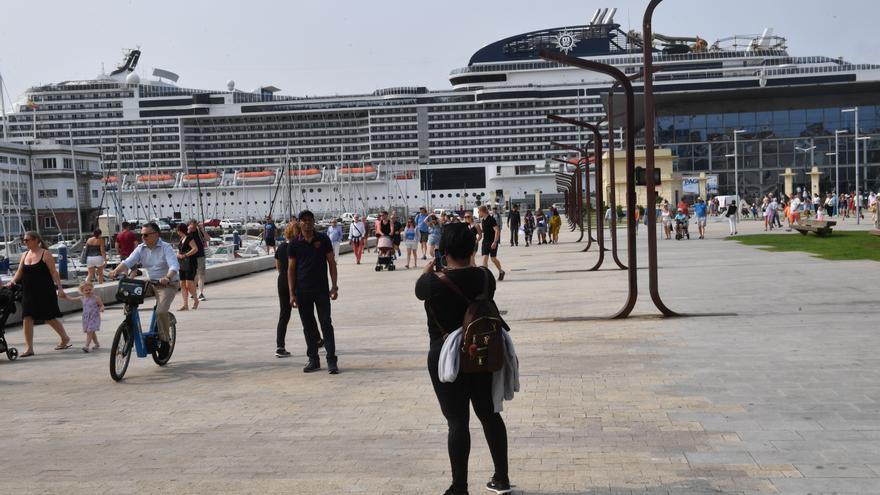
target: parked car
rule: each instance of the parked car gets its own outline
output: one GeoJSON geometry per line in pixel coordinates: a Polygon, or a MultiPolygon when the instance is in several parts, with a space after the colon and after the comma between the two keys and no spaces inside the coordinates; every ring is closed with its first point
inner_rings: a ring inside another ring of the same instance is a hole
{"type": "Polygon", "coordinates": [[[228,229],[241,229],[243,226],[241,222],[236,220],[228,219],[224,219],[220,221],[219,226],[225,230],[228,229]]]}
{"type": "Polygon", "coordinates": [[[554,208],[561,214],[565,214],[566,212],[566,208],[565,203],[553,203],[552,206],[554,208]]]}
{"type": "Polygon", "coordinates": [[[220,219],[212,219],[205,222],[204,221],[204,225],[207,227],[211,227],[215,228],[220,227],[221,221],[220,219]]]}
{"type": "Polygon", "coordinates": [[[163,219],[153,219],[152,221],[156,223],[159,226],[160,232],[169,232],[172,230],[172,226],[167,222],[163,219]]]}

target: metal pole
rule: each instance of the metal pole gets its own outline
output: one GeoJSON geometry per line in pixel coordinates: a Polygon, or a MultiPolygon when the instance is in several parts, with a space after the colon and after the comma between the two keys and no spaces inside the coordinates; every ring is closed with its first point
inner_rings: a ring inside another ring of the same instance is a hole
{"type": "MultiPolygon", "coordinates": [[[[650,295],[656,307],[666,316],[678,316],[678,314],[667,307],[661,299],[658,283],[656,219],[656,204],[654,146],[655,119],[653,97],[653,73],[652,64],[653,50],[652,17],[654,9],[663,0],[652,0],[645,11],[643,19],[643,34],[644,96],[645,130],[644,128],[646,169],[647,227],[649,282],[650,295]]],[[[634,182],[629,188],[628,193],[635,195],[634,182]]],[[[736,209],[739,210],[738,195],[736,209]]]]}
{"type": "Polygon", "coordinates": [[[860,224],[861,211],[859,172],[859,127],[858,123],[859,111],[859,107],[854,107],[855,129],[855,170],[856,188],[855,192],[856,212],[856,223],[860,224]]]}
{"type": "MultiPolygon", "coordinates": [[[[75,154],[72,129],[72,123],[69,127],[70,148],[74,182],[74,198],[76,203],[77,221],[77,229],[78,227],[77,237],[81,236],[83,231],[79,192],[79,188],[75,154]]],[[[108,237],[112,235],[112,233],[108,233],[108,237]]]]}
{"type": "Polygon", "coordinates": [[[839,217],[839,152],[839,147],[838,140],[840,132],[839,129],[835,131],[835,193],[834,204],[836,205],[835,210],[835,216],[839,217]]]}
{"type": "Polygon", "coordinates": [[[739,205],[738,182],[738,132],[734,129],[734,161],[735,183],[735,195],[736,211],[737,209],[736,216],[737,220],[739,220],[739,205]]]}

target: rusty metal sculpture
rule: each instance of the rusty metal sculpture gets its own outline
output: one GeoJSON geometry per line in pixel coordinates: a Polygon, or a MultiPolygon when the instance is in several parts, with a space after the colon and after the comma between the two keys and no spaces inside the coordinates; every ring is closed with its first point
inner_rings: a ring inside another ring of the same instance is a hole
{"type": "MultiPolygon", "coordinates": [[[[602,137],[598,126],[579,120],[553,115],[548,115],[547,118],[556,122],[565,123],[587,129],[593,134],[594,154],[594,161],[596,173],[596,189],[597,219],[597,243],[599,246],[599,258],[597,262],[589,271],[597,271],[604,261],[604,253],[606,250],[604,242],[604,216],[601,211],[601,206],[604,202],[603,185],[602,144],[602,137]]],[[[589,176],[587,176],[587,183],[589,188],[589,176]]],[[[587,172],[589,175],[589,167],[587,167],[587,172]]],[[[587,197],[589,202],[589,193],[587,197]]],[[[587,248],[582,251],[586,252],[587,248]]]]}
{"type": "Polygon", "coordinates": [[[678,314],[667,307],[663,302],[659,293],[658,280],[656,220],[656,202],[654,146],[655,119],[653,99],[653,56],[651,40],[653,39],[651,23],[654,9],[663,0],[651,0],[644,13],[642,37],[643,41],[644,71],[644,100],[645,126],[644,130],[647,216],[649,287],[651,297],[656,307],[666,316],[678,316],[678,314]]]}
{"type": "Polygon", "coordinates": [[[628,296],[624,306],[615,314],[613,318],[624,318],[629,316],[635,305],[638,295],[637,261],[636,252],[636,222],[634,213],[635,209],[635,163],[634,114],[634,94],[631,82],[623,72],[613,66],[569,56],[546,50],[541,50],[539,54],[541,58],[591,71],[600,72],[616,79],[624,89],[627,103],[626,112],[626,132],[625,139],[626,161],[626,175],[627,235],[628,296]]]}

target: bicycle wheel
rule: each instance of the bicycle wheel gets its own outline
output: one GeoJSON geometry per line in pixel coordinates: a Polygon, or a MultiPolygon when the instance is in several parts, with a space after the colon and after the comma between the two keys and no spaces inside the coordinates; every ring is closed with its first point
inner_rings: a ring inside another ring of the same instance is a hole
{"type": "Polygon", "coordinates": [[[122,322],[118,328],[114,337],[110,353],[110,374],[112,379],[117,382],[122,380],[130,361],[133,342],[131,336],[131,331],[127,322],[122,322]]]}
{"type": "Polygon", "coordinates": [[[173,314],[169,314],[170,326],[169,331],[170,337],[169,342],[164,342],[156,338],[157,345],[152,347],[151,355],[155,363],[160,366],[164,366],[169,361],[174,349],[176,341],[176,319],[173,314]]]}

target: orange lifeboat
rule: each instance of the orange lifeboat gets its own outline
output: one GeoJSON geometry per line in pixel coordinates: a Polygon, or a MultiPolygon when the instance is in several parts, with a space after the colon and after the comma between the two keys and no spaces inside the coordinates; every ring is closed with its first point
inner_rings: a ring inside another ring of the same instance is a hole
{"type": "Polygon", "coordinates": [[[216,172],[210,172],[212,173],[185,174],[182,179],[182,185],[188,187],[203,186],[210,187],[220,185],[221,174],[216,172]]]}
{"type": "Polygon", "coordinates": [[[403,172],[399,172],[394,175],[394,179],[399,180],[405,180],[414,179],[416,175],[416,172],[412,170],[410,170],[403,172]]]}
{"type": "Polygon", "coordinates": [[[269,184],[275,181],[275,173],[271,171],[240,171],[235,173],[235,180],[237,184],[269,184]]]}
{"type": "Polygon", "coordinates": [[[289,176],[299,181],[308,182],[316,182],[320,181],[322,177],[322,173],[320,169],[314,168],[308,168],[310,169],[293,170],[289,171],[289,176]]]}
{"type": "Polygon", "coordinates": [[[136,183],[138,188],[153,187],[173,187],[175,183],[175,176],[168,174],[161,174],[159,175],[138,175],[136,183]]]}
{"type": "Polygon", "coordinates": [[[378,174],[377,170],[372,166],[368,165],[363,167],[343,167],[338,170],[338,173],[343,180],[350,178],[353,180],[372,179],[376,178],[378,174]]]}
{"type": "Polygon", "coordinates": [[[106,188],[115,189],[117,188],[119,184],[118,177],[116,176],[110,176],[102,178],[102,181],[106,188]]]}

